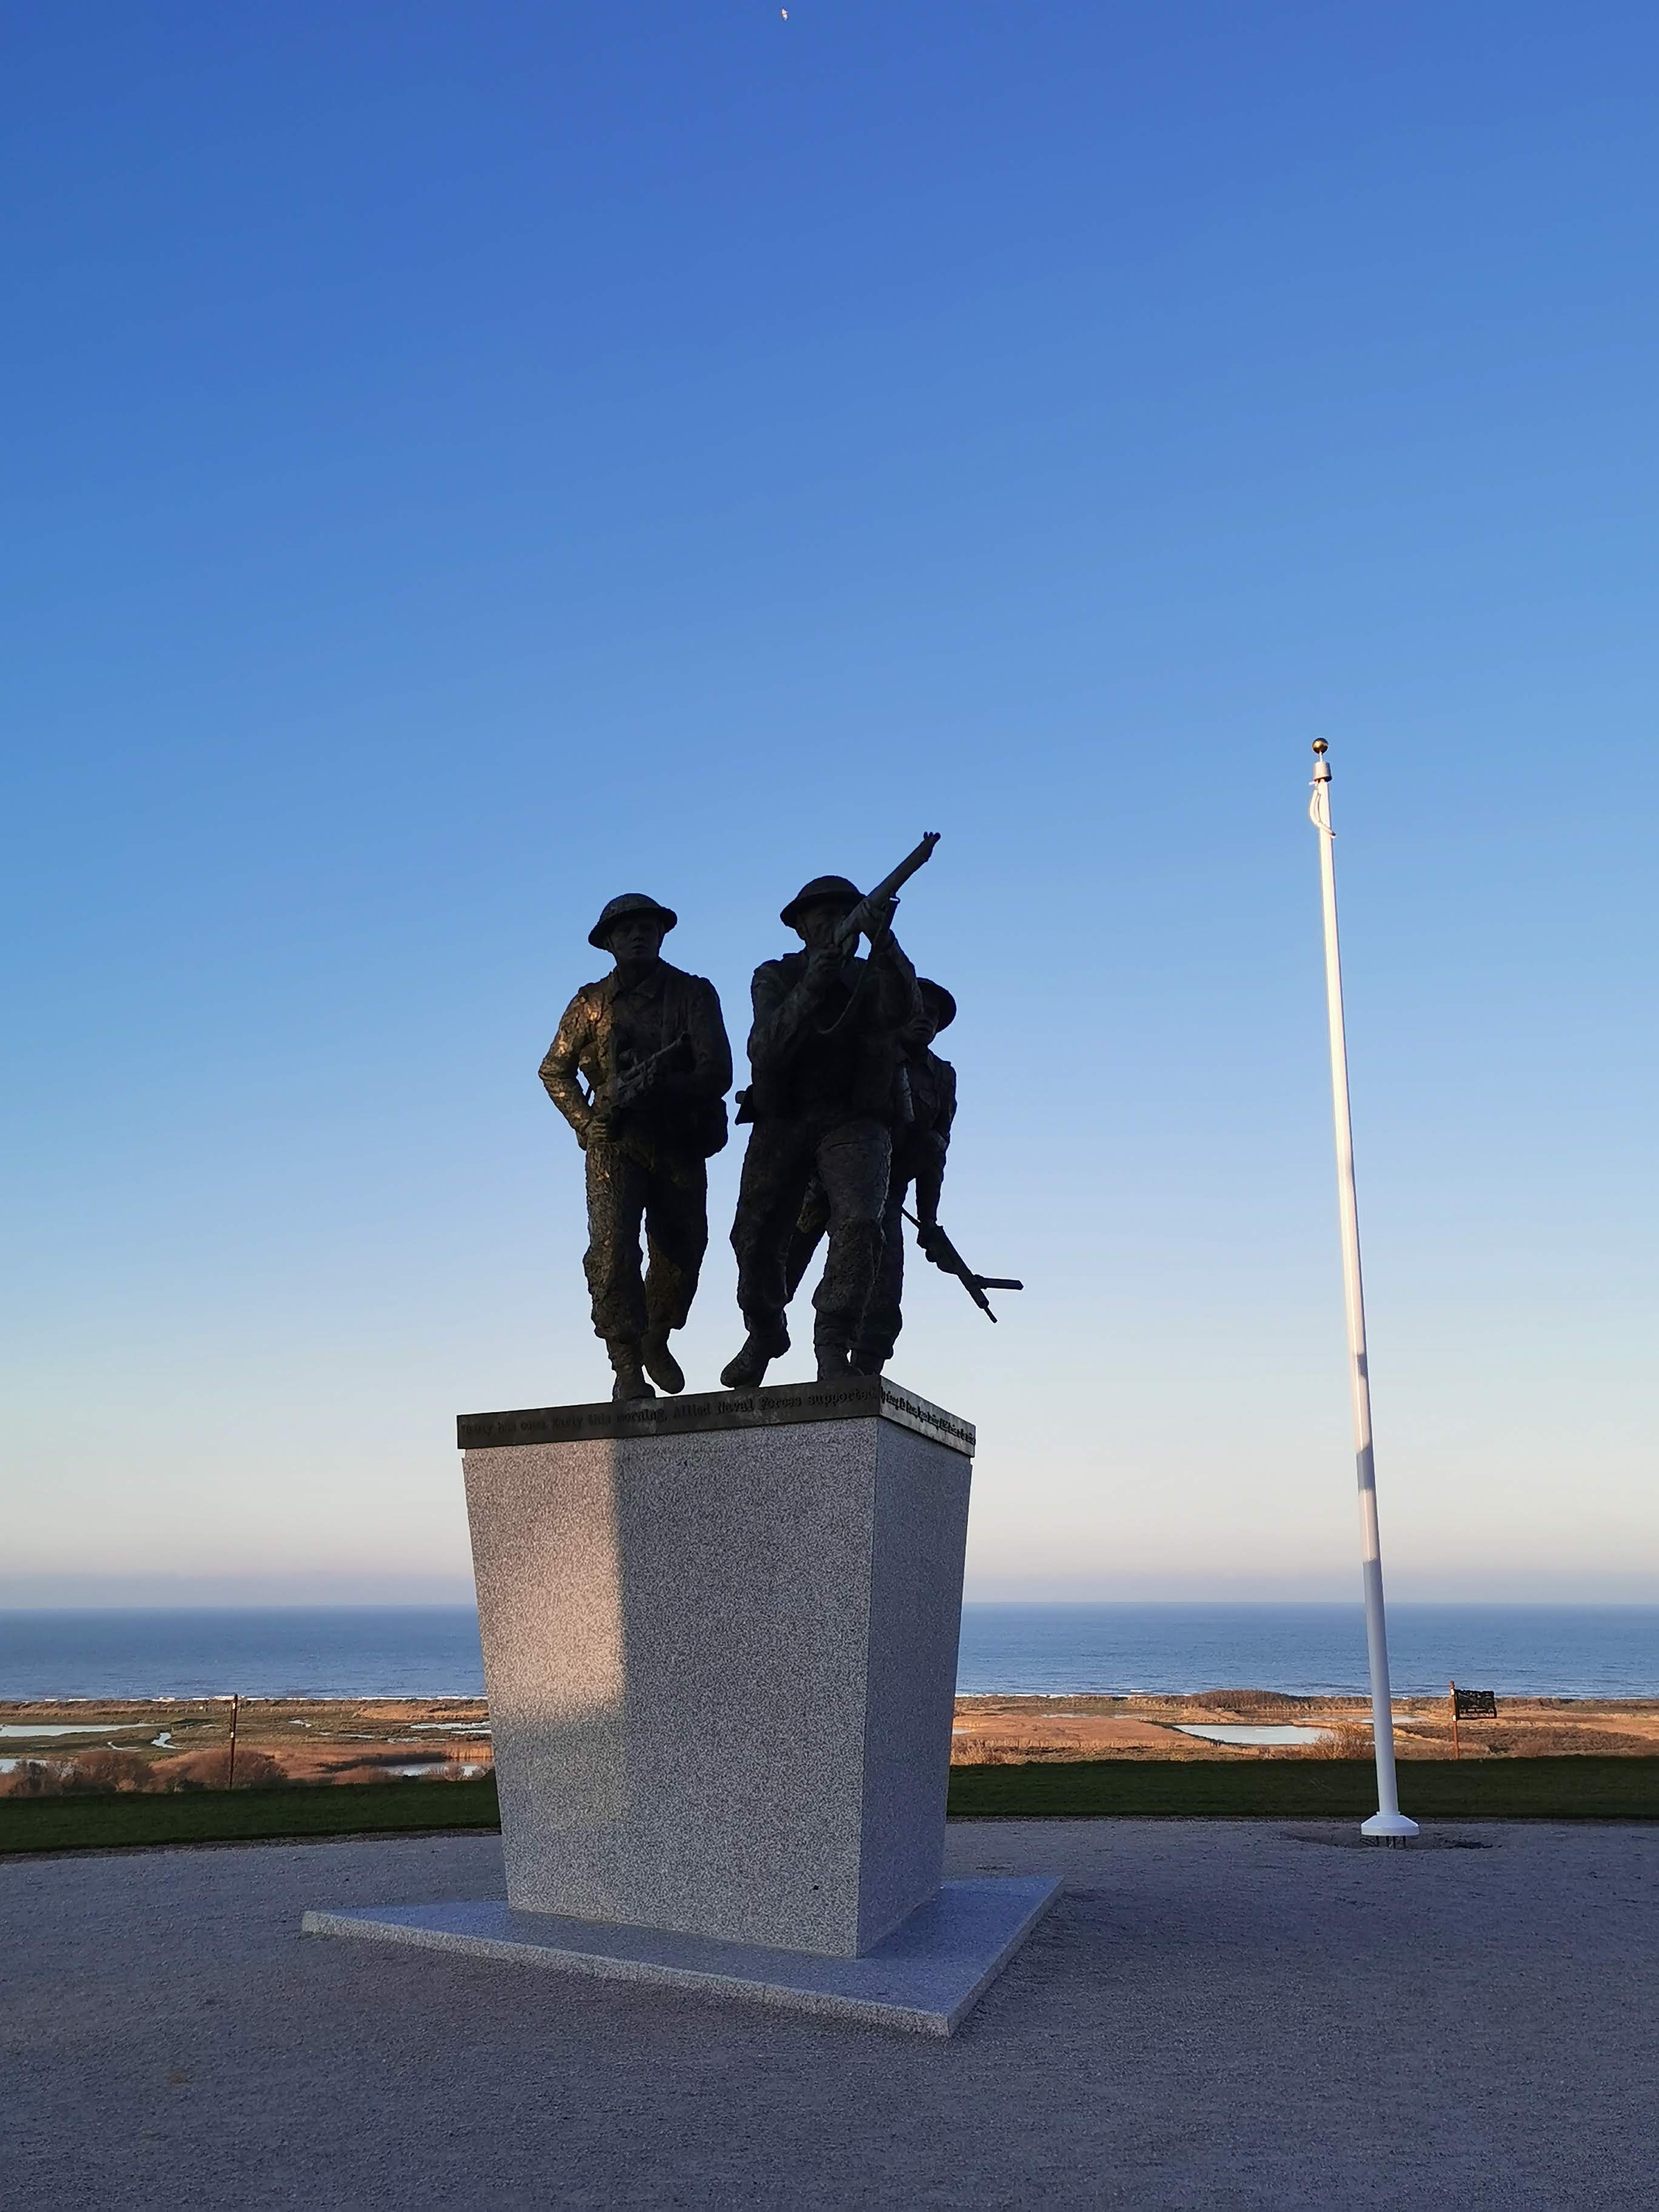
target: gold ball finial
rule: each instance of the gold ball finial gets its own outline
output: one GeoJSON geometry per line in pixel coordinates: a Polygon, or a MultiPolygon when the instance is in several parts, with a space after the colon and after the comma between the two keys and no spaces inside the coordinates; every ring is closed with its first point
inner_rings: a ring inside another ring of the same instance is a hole
{"type": "Polygon", "coordinates": [[[1312,741],[1312,750],[1316,755],[1322,757],[1328,750],[1328,742],[1322,738],[1312,741]]]}

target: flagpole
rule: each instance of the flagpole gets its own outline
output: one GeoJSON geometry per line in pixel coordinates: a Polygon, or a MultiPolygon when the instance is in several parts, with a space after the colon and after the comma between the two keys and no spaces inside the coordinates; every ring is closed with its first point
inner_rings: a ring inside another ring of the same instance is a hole
{"type": "Polygon", "coordinates": [[[1416,1835],[1418,1826],[1401,1812],[1398,1800],[1378,1520],[1335,890],[1327,740],[1314,740],[1316,760],[1310,816],[1319,835],[1323,933],[1341,1249],[1362,1540],[1362,1580],[1372,1703],[1374,1746],[1379,1810],[1362,1824],[1363,1834],[1389,1842],[1416,1835]]]}

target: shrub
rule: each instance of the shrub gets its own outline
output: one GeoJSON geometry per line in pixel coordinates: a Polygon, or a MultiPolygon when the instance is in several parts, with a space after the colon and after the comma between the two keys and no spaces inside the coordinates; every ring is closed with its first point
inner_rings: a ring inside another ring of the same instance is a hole
{"type": "Polygon", "coordinates": [[[1328,1728],[1319,1742],[1306,1747],[1300,1756],[1329,1759],[1370,1759],[1374,1752],[1371,1729],[1354,1723],[1340,1723],[1328,1728]]]}
{"type": "Polygon", "coordinates": [[[134,1755],[107,1748],[95,1748],[79,1753],[64,1771],[60,1787],[63,1795],[131,1793],[143,1788],[146,1778],[144,1761],[134,1755]]]}
{"type": "MultiPolygon", "coordinates": [[[[149,1787],[161,1791],[188,1791],[226,1789],[229,1778],[228,1747],[193,1752],[173,1759],[159,1762],[152,1768],[149,1787]]],[[[279,1761],[267,1753],[250,1748],[239,1748],[235,1763],[234,1784],[236,1788],[264,1788],[282,1785],[290,1778],[279,1761]]]]}
{"type": "Polygon", "coordinates": [[[0,1797],[34,1797],[58,1795],[64,1769],[58,1765],[36,1759],[24,1759],[9,1774],[0,1775],[0,1797]]]}

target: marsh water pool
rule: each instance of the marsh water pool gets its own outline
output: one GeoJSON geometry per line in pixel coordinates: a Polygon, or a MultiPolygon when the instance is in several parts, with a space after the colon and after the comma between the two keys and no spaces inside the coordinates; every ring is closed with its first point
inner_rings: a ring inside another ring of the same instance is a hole
{"type": "Polygon", "coordinates": [[[1291,1725],[1206,1724],[1173,1723],[1176,1732],[1218,1743],[1262,1746],[1312,1745],[1324,1740],[1328,1730],[1291,1725]]]}

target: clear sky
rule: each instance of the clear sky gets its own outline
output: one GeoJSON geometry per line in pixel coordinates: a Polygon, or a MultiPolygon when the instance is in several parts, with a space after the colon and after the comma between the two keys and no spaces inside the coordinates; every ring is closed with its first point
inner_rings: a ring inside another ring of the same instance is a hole
{"type": "MultiPolygon", "coordinates": [[[[1385,1554],[1398,1596],[1641,1598],[1653,1595],[1655,558],[1659,493],[1659,19],[1650,6],[1212,4],[811,0],[583,5],[58,1],[9,15],[3,80],[7,1156],[2,1595],[28,1601],[466,1595],[454,1413],[604,1395],[582,1286],[580,1157],[535,1077],[604,898],[638,886],[680,910],[669,957],[716,980],[740,1041],[751,966],[789,946],[776,909],[810,873],[877,878],[929,827],[945,841],[905,901],[900,934],[963,1005],[947,1042],[963,1094],[945,1218],[977,1267],[1026,1278],[994,1331],[944,1276],[917,1269],[896,1377],[979,1422],[972,1595],[1349,1596],[1358,1587],[1307,746],[1332,740],[1385,1554]]],[[[714,1242],[684,1358],[703,1388],[739,1340],[727,1247],[738,1146],[714,1162],[714,1242]]]]}

